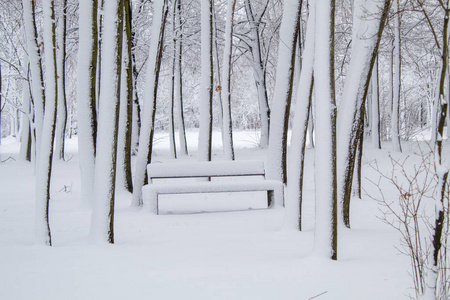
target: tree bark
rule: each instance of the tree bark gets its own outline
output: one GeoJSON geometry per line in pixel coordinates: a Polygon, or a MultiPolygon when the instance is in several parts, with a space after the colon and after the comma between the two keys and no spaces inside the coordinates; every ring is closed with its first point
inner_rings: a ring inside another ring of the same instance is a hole
{"type": "Polygon", "coordinates": [[[57,127],[56,131],[57,133],[55,147],[55,152],[58,159],[64,160],[65,144],[65,135],[67,119],[66,89],[65,75],[66,67],[65,69],[66,47],[66,24],[67,4],[67,0],[61,0],[61,9],[58,20],[58,34],[57,59],[57,68],[58,78],[57,82],[58,86],[57,120],[57,127]]]}
{"type": "Polygon", "coordinates": [[[401,51],[400,28],[400,21],[399,0],[393,0],[393,9],[395,14],[394,19],[394,41],[393,64],[394,71],[393,86],[393,96],[391,122],[391,137],[394,151],[401,152],[400,134],[399,127],[399,117],[401,85],[401,51]]]}
{"type": "Polygon", "coordinates": [[[209,161],[211,160],[212,136],[212,108],[213,86],[213,72],[212,39],[213,35],[212,26],[212,0],[206,0],[201,2],[201,80],[199,125],[198,154],[199,160],[209,161]]]}
{"type": "Polygon", "coordinates": [[[147,164],[151,163],[156,106],[156,100],[162,52],[162,48],[164,36],[164,30],[168,11],[167,4],[167,0],[155,0],[154,7],[152,30],[152,36],[157,38],[153,38],[150,43],[149,56],[149,60],[147,64],[146,87],[144,94],[144,102],[142,123],[139,141],[139,149],[136,164],[136,173],[135,177],[132,204],[134,206],[142,206],[143,202],[142,195],[142,188],[146,180],[146,170],[147,164]]]}
{"type": "Polygon", "coordinates": [[[271,123],[269,136],[268,157],[268,167],[267,178],[277,180],[286,184],[287,180],[287,168],[286,164],[287,146],[287,136],[289,125],[289,118],[291,101],[293,90],[293,84],[295,61],[295,46],[297,42],[301,4],[301,0],[287,2],[284,4],[283,19],[281,25],[280,32],[281,40],[280,40],[278,56],[276,82],[271,113],[271,123]]]}
{"type": "Polygon", "coordinates": [[[49,221],[49,210],[50,190],[53,150],[55,135],[57,100],[58,95],[57,84],[56,55],[55,21],[54,2],[53,0],[43,2],[44,28],[44,42],[46,49],[45,54],[46,72],[45,101],[45,110],[42,134],[38,154],[36,174],[36,224],[37,242],[50,246],[52,245],[49,221]]]}
{"type": "Polygon", "coordinates": [[[124,0],[124,14],[123,43],[122,41],[123,50],[121,82],[119,117],[117,165],[117,184],[132,194],[133,188],[132,184],[131,161],[131,145],[132,123],[133,95],[132,61],[131,58],[131,21],[129,0],[124,0]]]}
{"type": "Polygon", "coordinates": [[[23,10],[24,24],[27,40],[27,50],[29,59],[32,82],[31,91],[33,101],[34,111],[34,139],[36,142],[35,149],[37,153],[40,147],[39,144],[41,138],[44,114],[44,107],[45,101],[44,86],[42,66],[41,57],[39,51],[39,46],[37,40],[37,34],[35,16],[35,6],[33,0],[23,0],[23,10]]]}
{"type": "Polygon", "coordinates": [[[254,71],[254,77],[257,90],[260,115],[261,129],[260,148],[267,148],[269,141],[270,115],[270,110],[268,102],[266,79],[266,75],[261,53],[260,31],[259,28],[263,16],[266,10],[269,0],[264,0],[261,11],[257,14],[253,12],[252,6],[249,0],[245,0],[245,5],[246,13],[250,26],[251,43],[250,48],[253,60],[252,66],[254,71]]]}
{"type": "Polygon", "coordinates": [[[183,24],[181,17],[181,0],[176,0],[176,11],[175,15],[176,31],[175,33],[176,37],[175,46],[176,50],[175,71],[175,84],[174,82],[175,100],[176,115],[179,137],[179,148],[180,150],[178,154],[184,156],[188,156],[188,150],[187,146],[185,126],[183,108],[183,95],[182,72],[182,54],[183,24]]]}
{"type": "Polygon", "coordinates": [[[376,149],[381,149],[380,128],[380,117],[379,100],[378,67],[378,56],[377,56],[372,73],[371,83],[372,87],[372,104],[371,111],[372,109],[371,130],[371,134],[372,146],[376,149]]]}
{"type": "Polygon", "coordinates": [[[223,100],[221,101],[222,107],[222,134],[223,146],[226,159],[233,160],[235,159],[233,143],[231,104],[231,75],[232,65],[231,61],[232,57],[232,48],[233,29],[236,0],[228,0],[225,34],[225,45],[223,59],[223,86],[221,95],[223,100]]]}
{"type": "Polygon", "coordinates": [[[103,43],[105,50],[102,56],[103,61],[102,64],[102,86],[107,88],[103,88],[100,93],[99,109],[98,136],[98,144],[97,155],[95,170],[95,203],[92,214],[91,231],[91,235],[96,242],[102,242],[106,241],[112,245],[114,242],[114,215],[117,145],[119,109],[121,82],[122,56],[123,22],[124,7],[123,6],[123,0],[108,0],[105,4],[104,11],[105,11],[103,43]]]}
{"type": "Polygon", "coordinates": [[[336,115],[335,92],[334,63],[334,39],[335,17],[335,0],[316,0],[316,36],[314,74],[317,89],[316,90],[316,116],[317,124],[321,125],[316,131],[316,154],[315,159],[316,223],[314,233],[314,250],[316,254],[337,260],[337,183],[336,160],[336,115]]]}
{"type": "Polygon", "coordinates": [[[339,160],[338,173],[339,171],[338,195],[343,222],[345,226],[350,227],[350,204],[352,188],[352,182],[357,148],[358,134],[361,128],[360,124],[364,113],[365,101],[367,96],[371,73],[374,64],[389,8],[390,0],[379,0],[368,3],[364,1],[355,1],[354,25],[352,44],[353,42],[352,56],[349,67],[338,117],[338,129],[339,135],[338,154],[339,160]],[[370,17],[366,16],[370,13],[370,17]]]}
{"type": "Polygon", "coordinates": [[[77,94],[78,116],[77,122],[78,126],[78,142],[81,178],[81,198],[84,205],[90,206],[93,200],[95,164],[97,131],[97,113],[96,108],[97,96],[96,92],[98,44],[97,17],[97,0],[81,0],[79,10],[81,15],[85,17],[79,24],[79,46],[78,61],[77,94]]]}

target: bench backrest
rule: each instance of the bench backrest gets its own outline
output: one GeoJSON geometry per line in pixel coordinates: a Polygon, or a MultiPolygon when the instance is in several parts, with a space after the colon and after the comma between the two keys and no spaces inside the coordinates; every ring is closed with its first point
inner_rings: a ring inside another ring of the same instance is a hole
{"type": "Polygon", "coordinates": [[[261,161],[185,161],[187,162],[165,163],[152,163],[147,166],[148,175],[150,180],[160,178],[184,178],[207,177],[243,176],[265,176],[265,172],[264,163],[261,161]]]}

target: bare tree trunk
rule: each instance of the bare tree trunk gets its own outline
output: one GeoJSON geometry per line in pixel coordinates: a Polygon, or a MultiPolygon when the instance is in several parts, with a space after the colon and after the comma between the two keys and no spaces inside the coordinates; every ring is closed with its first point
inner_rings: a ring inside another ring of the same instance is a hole
{"type": "Polygon", "coordinates": [[[280,30],[280,35],[284,38],[280,40],[278,56],[276,82],[271,113],[271,123],[269,136],[268,157],[268,168],[267,177],[270,179],[278,180],[286,184],[287,178],[287,168],[286,164],[287,146],[287,136],[289,125],[289,118],[291,101],[293,90],[293,84],[295,61],[295,46],[297,42],[299,23],[301,0],[285,2],[284,7],[283,18],[280,30]]]}
{"type": "Polygon", "coordinates": [[[23,10],[24,24],[27,40],[27,50],[29,59],[32,82],[31,91],[34,109],[34,117],[35,129],[33,134],[35,138],[33,139],[36,141],[35,150],[37,153],[39,150],[39,143],[41,139],[42,130],[44,115],[44,106],[45,102],[44,85],[41,58],[37,41],[37,34],[35,16],[35,6],[33,0],[23,0],[23,10]]]}
{"type": "Polygon", "coordinates": [[[394,151],[401,152],[401,148],[399,126],[399,115],[400,101],[401,79],[401,51],[400,28],[400,19],[399,4],[399,0],[393,0],[393,7],[395,15],[394,18],[394,44],[393,63],[394,67],[393,90],[393,100],[391,120],[391,135],[394,151]]]}
{"type": "Polygon", "coordinates": [[[316,202],[316,223],[314,233],[314,251],[319,255],[331,258],[337,261],[337,182],[336,159],[336,115],[334,67],[334,48],[335,0],[316,0],[316,49],[314,71],[314,76],[316,84],[317,105],[316,106],[316,117],[317,123],[322,125],[316,132],[315,180],[316,202]]]}
{"type": "Polygon", "coordinates": [[[133,95],[132,68],[131,51],[131,24],[129,0],[124,0],[124,24],[123,33],[124,31],[122,46],[123,47],[122,54],[123,52],[122,61],[123,63],[121,75],[121,83],[119,117],[117,163],[117,177],[116,184],[120,187],[132,193],[131,155],[131,142],[133,95]]]}
{"type": "Polygon", "coordinates": [[[136,161],[136,171],[133,189],[133,193],[132,206],[142,206],[142,188],[147,179],[146,170],[147,164],[151,163],[154,129],[154,125],[156,109],[156,100],[160,68],[161,63],[162,49],[166,19],[168,11],[167,0],[155,0],[153,17],[152,32],[152,37],[159,37],[151,40],[149,52],[149,62],[147,63],[146,88],[144,96],[144,103],[141,131],[139,141],[139,149],[136,161]]]}
{"type": "Polygon", "coordinates": [[[266,10],[269,0],[264,0],[261,11],[257,13],[253,12],[250,0],[245,0],[245,5],[247,18],[250,24],[250,31],[252,42],[250,49],[252,54],[253,62],[252,66],[254,71],[254,77],[256,85],[258,97],[261,126],[261,132],[260,147],[267,148],[269,141],[270,115],[270,110],[268,101],[265,70],[262,58],[259,27],[261,23],[261,20],[266,10]]]}
{"type": "MultiPolygon", "coordinates": [[[[353,187],[352,185],[353,190],[352,194],[360,199],[361,199],[361,191],[362,159],[363,155],[364,133],[364,119],[362,119],[360,124],[360,128],[358,132],[358,139],[357,143],[358,143],[357,149],[355,157],[356,157],[354,174],[353,187]]],[[[364,118],[364,114],[362,114],[362,118],[364,118]]]]}
{"type": "Polygon", "coordinates": [[[52,246],[50,227],[49,224],[49,211],[50,189],[53,151],[53,147],[55,136],[57,101],[57,92],[56,47],[54,1],[50,0],[43,3],[44,26],[44,42],[46,46],[45,56],[46,70],[45,103],[45,110],[42,134],[38,154],[36,174],[36,224],[37,242],[52,246]]]}
{"type": "Polygon", "coordinates": [[[91,233],[95,241],[102,242],[114,243],[114,216],[117,149],[118,124],[121,81],[122,58],[123,20],[124,9],[123,4],[123,0],[108,0],[105,4],[105,22],[104,41],[105,51],[102,56],[103,61],[102,65],[103,71],[102,81],[102,86],[107,87],[102,89],[100,94],[98,144],[95,172],[95,205],[92,212],[91,233]]]}
{"type": "Polygon", "coordinates": [[[175,96],[175,103],[177,118],[177,122],[179,137],[179,148],[180,150],[179,155],[188,156],[188,151],[186,137],[184,118],[183,108],[183,104],[182,63],[182,55],[183,23],[181,19],[181,0],[176,0],[176,11],[175,15],[176,31],[175,33],[176,37],[175,46],[176,50],[175,71],[175,82],[174,86],[175,96]]]}
{"type": "Polygon", "coordinates": [[[78,142],[81,177],[81,199],[84,204],[90,206],[93,200],[95,164],[96,152],[97,126],[97,111],[96,107],[97,97],[96,91],[97,83],[97,67],[98,45],[97,18],[97,0],[90,1],[84,0],[80,2],[79,12],[86,17],[79,25],[79,45],[78,62],[77,93],[78,117],[77,121],[78,127],[78,142]]]}
{"type": "Polygon", "coordinates": [[[57,54],[58,90],[57,117],[57,127],[56,131],[57,133],[55,147],[55,152],[58,159],[64,160],[65,144],[65,135],[67,119],[66,89],[65,77],[66,39],[66,22],[67,4],[67,0],[61,0],[61,8],[60,14],[58,20],[58,41],[57,54]]]}
{"type": "MultiPolygon", "coordinates": [[[[31,107],[30,90],[29,81],[24,81],[23,85],[22,98],[22,102],[23,114],[21,126],[22,129],[21,140],[20,157],[25,160],[31,162],[31,150],[32,146],[31,133],[32,132],[31,127],[31,122],[32,114],[31,107]]],[[[26,74],[28,74],[29,68],[28,60],[26,58],[26,74]]],[[[0,98],[1,96],[1,69],[0,71],[0,98]]],[[[1,108],[1,102],[0,105],[1,108]]]]}
{"type": "Polygon", "coordinates": [[[365,103],[367,96],[370,81],[370,77],[377,53],[381,37],[389,9],[389,0],[379,0],[368,3],[364,1],[355,1],[355,10],[353,36],[353,44],[352,57],[350,62],[348,75],[345,83],[343,97],[340,108],[338,118],[339,140],[338,148],[339,164],[338,170],[339,174],[338,193],[343,223],[350,228],[350,204],[355,161],[361,120],[363,120],[365,103]],[[370,19],[366,16],[370,14],[370,19]]]}
{"type": "MultiPolygon", "coordinates": [[[[441,60],[441,72],[439,82],[439,93],[435,103],[437,107],[436,120],[436,134],[434,138],[435,142],[435,167],[437,172],[438,184],[437,193],[438,197],[435,201],[435,221],[432,246],[433,246],[432,257],[431,261],[432,265],[428,280],[427,280],[433,293],[436,294],[436,280],[438,279],[439,255],[442,248],[447,246],[442,244],[442,236],[444,225],[445,214],[444,213],[444,208],[449,206],[445,203],[446,199],[446,189],[449,170],[442,162],[443,133],[448,107],[448,103],[445,99],[445,83],[448,61],[448,31],[450,10],[449,7],[449,1],[446,1],[446,6],[444,7],[445,13],[442,31],[441,60]]],[[[446,280],[445,278],[441,280],[446,280]]]]}
{"type": "Polygon", "coordinates": [[[201,6],[201,56],[201,80],[200,103],[200,117],[199,124],[200,122],[198,148],[198,156],[200,160],[211,161],[212,118],[213,74],[212,40],[212,0],[208,0],[206,1],[202,1],[201,6]]]}
{"type": "Polygon", "coordinates": [[[381,149],[380,130],[380,120],[379,101],[378,68],[378,56],[377,56],[372,73],[371,83],[372,87],[372,105],[371,109],[372,113],[371,125],[371,132],[372,146],[376,149],[381,149]]]}
{"type": "Polygon", "coordinates": [[[169,132],[170,154],[171,158],[177,158],[177,152],[175,138],[175,117],[174,113],[175,103],[175,73],[177,72],[176,68],[177,58],[177,32],[176,25],[177,4],[175,0],[173,4],[172,22],[173,44],[172,42],[173,48],[172,73],[171,80],[171,100],[169,104],[169,132]]]}
{"type": "Polygon", "coordinates": [[[225,34],[225,44],[223,60],[223,92],[221,93],[222,99],[222,109],[223,115],[222,122],[222,137],[225,157],[230,160],[234,160],[235,157],[233,143],[231,105],[231,72],[232,66],[231,62],[232,54],[232,45],[233,31],[234,15],[236,0],[228,0],[225,34]]]}

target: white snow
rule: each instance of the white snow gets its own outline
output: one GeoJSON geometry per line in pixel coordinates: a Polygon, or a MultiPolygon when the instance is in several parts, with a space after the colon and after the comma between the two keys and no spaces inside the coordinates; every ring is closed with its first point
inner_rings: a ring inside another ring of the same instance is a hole
{"type": "Polygon", "coordinates": [[[264,177],[265,172],[264,163],[261,161],[240,161],[236,162],[224,161],[198,162],[187,161],[168,163],[154,163],[147,166],[149,177],[154,178],[183,177],[215,176],[229,176],[238,175],[242,176],[263,175],[264,177]]]}
{"type": "MultiPolygon", "coordinates": [[[[51,191],[50,218],[54,247],[33,246],[34,178],[32,164],[18,160],[19,145],[15,139],[9,137],[2,140],[2,159],[12,156],[16,159],[0,164],[0,278],[0,299],[146,299],[150,297],[157,299],[306,299],[325,293],[316,299],[374,299],[379,300],[408,299],[407,295],[413,293],[409,276],[409,258],[398,254],[394,246],[399,246],[399,234],[376,217],[380,215],[377,203],[364,194],[362,200],[354,199],[352,203],[352,230],[340,231],[338,262],[312,257],[314,218],[314,168],[310,158],[305,163],[304,232],[282,230],[285,209],[258,210],[266,205],[264,196],[250,196],[251,192],[222,197],[218,193],[211,196],[193,195],[179,200],[180,195],[168,195],[159,201],[164,215],[154,216],[143,210],[130,209],[131,197],[128,193],[118,193],[116,200],[115,229],[115,245],[93,245],[88,242],[91,212],[80,201],[80,178],[76,139],[68,140],[66,147],[68,162],[55,161],[51,191]],[[196,213],[207,210],[215,213],[196,213]],[[241,210],[228,212],[222,210],[241,210]]],[[[378,176],[369,166],[370,161],[377,160],[381,169],[389,171],[390,163],[386,151],[367,148],[363,164],[363,185],[374,197],[376,189],[367,180],[378,180],[378,176]]],[[[267,151],[255,148],[250,142],[253,132],[235,132],[237,160],[265,159],[267,151]]],[[[169,146],[167,136],[158,134],[154,161],[169,161],[169,146]]],[[[214,157],[221,158],[222,152],[219,132],[213,132],[214,157]]],[[[396,200],[395,189],[382,185],[387,197],[396,200]]],[[[187,131],[190,146],[196,144],[197,132],[187,131]]],[[[308,149],[305,157],[312,157],[314,150],[308,149]]],[[[196,160],[195,149],[189,149],[194,155],[188,159],[196,160]]],[[[412,158],[420,162],[419,157],[413,154],[412,158]]],[[[392,145],[383,144],[384,149],[392,145]]]]}

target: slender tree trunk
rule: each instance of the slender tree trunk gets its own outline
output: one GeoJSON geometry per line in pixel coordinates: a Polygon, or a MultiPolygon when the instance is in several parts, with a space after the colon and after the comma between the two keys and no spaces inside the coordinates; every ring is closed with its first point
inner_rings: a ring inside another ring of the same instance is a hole
{"type": "Polygon", "coordinates": [[[350,204],[352,188],[352,183],[359,133],[364,114],[365,101],[367,96],[371,73],[374,64],[389,8],[390,0],[380,0],[369,2],[358,0],[354,4],[354,19],[353,42],[352,56],[349,67],[338,117],[339,140],[338,149],[339,164],[338,169],[339,174],[338,195],[343,222],[345,226],[350,227],[350,204]],[[371,17],[367,17],[370,13],[371,17]]]}
{"type": "Polygon", "coordinates": [[[438,278],[439,256],[441,249],[447,246],[442,244],[442,235],[445,224],[445,214],[448,218],[448,210],[446,214],[443,209],[448,206],[446,195],[446,190],[449,171],[447,165],[442,163],[443,132],[448,108],[448,103],[445,99],[445,83],[448,61],[448,31],[450,10],[449,7],[449,1],[445,1],[445,13],[442,31],[441,60],[441,71],[439,81],[439,91],[435,102],[437,114],[436,115],[436,135],[434,136],[435,144],[435,167],[437,172],[438,182],[437,195],[439,196],[435,200],[435,221],[432,244],[433,248],[431,260],[432,265],[427,280],[427,284],[430,289],[429,294],[436,295],[436,282],[438,278]]]}
{"type": "MultiPolygon", "coordinates": [[[[22,105],[24,116],[23,114],[21,125],[22,130],[21,137],[20,157],[25,160],[31,162],[31,142],[32,144],[31,137],[31,124],[30,120],[32,117],[31,107],[30,90],[29,81],[24,81],[23,85],[22,98],[22,105]]],[[[26,70],[26,74],[28,74],[28,69],[29,67],[27,59],[25,65],[27,66],[26,70]]],[[[0,98],[1,96],[1,81],[0,83],[0,98]]],[[[1,80],[1,69],[0,71],[0,82],[1,80]]],[[[0,105],[1,108],[1,102],[0,105]]]]}
{"type": "MultiPolygon", "coordinates": [[[[364,118],[360,123],[360,128],[358,131],[357,149],[355,157],[356,157],[354,175],[354,182],[352,186],[353,191],[352,194],[360,199],[361,199],[361,193],[362,159],[363,155],[364,133],[364,118]]],[[[365,117],[363,113],[362,118],[365,117]]]]}
{"type": "Polygon", "coordinates": [[[393,146],[394,151],[401,152],[400,134],[399,127],[399,117],[400,101],[401,79],[401,51],[400,28],[400,19],[399,4],[399,0],[393,0],[393,9],[395,14],[394,19],[394,44],[393,63],[394,67],[393,90],[393,100],[391,120],[391,135],[393,146]]]}
{"type": "Polygon", "coordinates": [[[232,56],[232,45],[233,31],[234,15],[236,0],[228,0],[225,33],[225,45],[223,59],[223,86],[221,95],[222,97],[222,113],[223,111],[222,126],[223,129],[222,134],[225,157],[230,160],[234,160],[235,156],[234,153],[232,128],[231,99],[231,72],[232,66],[231,62],[232,56]]]}
{"type": "Polygon", "coordinates": [[[213,77],[212,36],[212,0],[206,0],[201,2],[201,80],[200,103],[200,115],[199,120],[200,126],[199,130],[198,151],[199,160],[211,161],[212,133],[212,109],[213,77]]]}
{"type": "Polygon", "coordinates": [[[311,9],[308,17],[306,34],[304,52],[303,50],[302,70],[300,74],[295,111],[292,127],[291,143],[289,150],[289,172],[287,188],[288,197],[289,201],[286,202],[286,225],[291,228],[302,230],[302,211],[303,189],[304,167],[305,150],[308,125],[308,121],[312,118],[311,113],[311,104],[314,82],[313,73],[314,69],[315,37],[315,5],[311,5],[311,9]]]}
{"type": "Polygon", "coordinates": [[[177,4],[174,0],[172,18],[173,48],[172,70],[171,83],[171,100],[169,104],[169,132],[170,154],[171,158],[177,158],[177,152],[175,138],[175,99],[176,95],[175,86],[175,75],[177,71],[176,69],[177,55],[177,32],[176,25],[177,4]]]}
{"type": "MultiPolygon", "coordinates": [[[[213,23],[212,21],[213,27],[213,57],[215,57],[215,63],[213,60],[213,65],[216,69],[215,73],[214,82],[213,84],[217,87],[213,90],[217,93],[213,93],[213,103],[215,94],[219,103],[219,111],[217,115],[218,122],[220,125],[221,135],[224,154],[225,152],[225,141],[226,137],[224,136],[225,132],[225,128],[223,126],[223,105],[222,101],[223,97],[222,92],[223,86],[221,76],[223,75],[221,71],[220,63],[219,50],[219,41],[218,43],[219,38],[217,26],[216,14],[214,5],[213,1],[213,23]]],[[[225,30],[226,30],[227,25],[226,23],[225,30]]],[[[224,47],[224,52],[226,51],[224,47]]]]}
{"type": "Polygon", "coordinates": [[[316,132],[315,180],[316,202],[316,222],[314,234],[314,250],[316,254],[337,260],[337,183],[336,160],[336,115],[335,92],[334,65],[334,48],[335,0],[316,0],[316,49],[314,71],[314,76],[316,84],[316,99],[317,103],[316,108],[316,120],[320,127],[316,132]]]}
{"type": "Polygon", "coordinates": [[[268,157],[268,169],[267,175],[269,179],[278,180],[286,184],[287,178],[287,168],[286,164],[287,146],[287,136],[289,125],[289,121],[290,107],[293,89],[293,84],[295,61],[295,46],[297,41],[301,3],[302,0],[297,0],[284,3],[284,7],[283,18],[280,30],[280,34],[283,38],[280,40],[278,56],[276,83],[271,113],[271,123],[269,136],[268,157]]]}
{"type": "MultiPolygon", "coordinates": [[[[133,115],[132,122],[133,120],[132,131],[132,151],[135,155],[138,149],[140,132],[141,122],[141,108],[137,91],[137,79],[139,74],[137,70],[136,62],[135,53],[136,52],[132,51],[131,56],[132,63],[133,85],[133,115]]],[[[131,43],[132,49],[136,49],[136,40],[135,31],[132,25],[131,28],[131,43]]],[[[133,14],[131,6],[129,0],[128,3],[130,6],[128,10],[128,14],[130,15],[130,19],[133,20],[133,14]]]]}
{"type": "Polygon", "coordinates": [[[49,223],[49,212],[50,186],[52,166],[53,147],[55,136],[57,96],[58,91],[57,88],[56,51],[55,22],[54,1],[48,0],[43,3],[43,8],[44,22],[43,27],[44,31],[45,57],[46,68],[45,105],[45,110],[42,135],[38,155],[36,174],[36,224],[37,242],[51,246],[52,245],[50,228],[49,223]]]}
{"type": "MultiPolygon", "coordinates": [[[[308,129],[307,127],[308,132],[309,142],[308,147],[310,148],[314,148],[315,144],[314,129],[314,105],[312,101],[311,102],[310,111],[309,115],[308,124],[308,129]]],[[[311,98],[313,95],[312,93],[311,98]]]]}
{"type": "Polygon", "coordinates": [[[102,63],[103,38],[104,22],[104,6],[105,0],[93,0],[97,2],[96,3],[98,13],[96,13],[96,18],[95,22],[97,38],[96,41],[97,41],[96,62],[96,94],[95,98],[96,100],[95,104],[96,110],[95,109],[97,119],[99,112],[99,102],[101,89],[102,63]]]}
{"type": "Polygon", "coordinates": [[[122,44],[123,48],[122,53],[123,53],[122,62],[121,82],[118,135],[117,168],[117,177],[116,184],[120,187],[132,193],[131,153],[131,142],[133,95],[132,68],[131,53],[131,20],[129,12],[129,0],[124,0],[124,32],[122,44]]]}
{"type": "Polygon", "coordinates": [[[132,206],[140,206],[143,204],[142,199],[142,188],[146,180],[146,170],[147,164],[151,163],[156,105],[156,100],[160,67],[161,63],[162,49],[166,19],[168,11],[167,0],[155,0],[154,7],[152,30],[152,36],[159,39],[153,38],[150,43],[149,56],[149,60],[147,64],[146,87],[144,94],[144,102],[142,122],[139,143],[139,149],[136,164],[136,171],[133,189],[133,193],[132,206]]]}
{"type": "Polygon", "coordinates": [[[267,148],[269,141],[270,115],[270,110],[268,102],[266,79],[265,70],[261,53],[260,32],[259,27],[261,23],[261,19],[264,14],[268,4],[268,0],[264,1],[262,10],[257,15],[253,12],[250,0],[245,0],[245,5],[247,18],[250,24],[250,33],[252,41],[250,48],[253,60],[252,66],[254,71],[254,77],[256,85],[258,97],[260,115],[261,131],[260,148],[267,148]]]}
{"type": "Polygon", "coordinates": [[[57,40],[58,48],[57,54],[58,92],[57,115],[57,127],[56,131],[57,133],[55,147],[55,152],[58,159],[64,160],[65,144],[65,135],[67,119],[66,89],[65,82],[65,69],[66,47],[66,22],[67,4],[67,0],[61,0],[61,9],[58,22],[58,42],[57,40]]]}
{"type": "Polygon", "coordinates": [[[81,0],[79,10],[81,15],[86,16],[79,25],[79,42],[78,65],[77,88],[77,94],[78,116],[77,120],[78,128],[78,141],[81,178],[81,196],[82,202],[86,205],[91,205],[93,200],[95,164],[97,131],[96,91],[98,43],[97,22],[97,0],[81,0]]]}
{"type": "Polygon", "coordinates": [[[102,66],[102,86],[111,88],[102,88],[100,95],[100,100],[98,142],[97,156],[95,170],[95,204],[92,215],[91,230],[91,234],[95,241],[101,242],[106,241],[112,244],[114,243],[114,215],[115,193],[116,165],[119,109],[121,82],[122,54],[123,24],[123,17],[124,11],[123,0],[108,0],[105,4],[104,10],[105,12],[105,21],[104,42],[105,50],[102,56],[103,61],[102,66]]]}
{"type": "Polygon", "coordinates": [[[35,6],[33,0],[23,0],[23,12],[24,24],[27,40],[27,50],[29,59],[32,82],[31,90],[34,109],[34,116],[35,130],[34,134],[36,143],[35,151],[39,151],[39,142],[41,141],[41,137],[44,115],[44,106],[45,102],[44,85],[41,58],[37,41],[37,34],[35,16],[35,6]]]}
{"type": "Polygon", "coordinates": [[[181,0],[176,0],[176,11],[175,15],[176,31],[175,33],[176,37],[175,46],[176,50],[175,71],[175,84],[174,82],[176,116],[179,136],[179,148],[180,150],[178,154],[184,156],[188,156],[188,151],[186,137],[184,117],[183,109],[182,68],[182,51],[183,27],[183,23],[181,19],[181,0]]]}
{"type": "MultiPolygon", "coordinates": [[[[3,110],[2,99],[2,81],[1,64],[1,60],[0,62],[0,145],[1,147],[2,133],[2,129],[1,131],[2,125],[2,121],[1,114],[3,110]]],[[[0,163],[2,162],[1,155],[0,153],[0,163]]]]}
{"type": "Polygon", "coordinates": [[[380,118],[379,101],[378,68],[378,56],[377,56],[372,73],[371,83],[372,85],[372,105],[371,109],[372,113],[371,126],[371,132],[372,146],[376,149],[381,149],[380,128],[380,118]]]}

